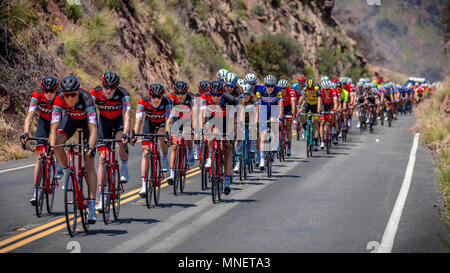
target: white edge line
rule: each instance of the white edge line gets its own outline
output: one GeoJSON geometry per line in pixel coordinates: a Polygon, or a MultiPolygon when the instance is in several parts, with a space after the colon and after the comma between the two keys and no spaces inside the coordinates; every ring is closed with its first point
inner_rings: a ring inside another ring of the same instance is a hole
{"type": "Polygon", "coordinates": [[[414,166],[415,165],[417,146],[418,148],[419,133],[416,133],[414,139],[413,145],[411,150],[409,159],[402,185],[387,225],[380,245],[377,253],[390,253],[392,249],[395,237],[402,213],[406,200],[411,183],[414,166]]]}
{"type": "Polygon", "coordinates": [[[27,168],[36,166],[34,165],[36,164],[30,164],[32,165],[28,165],[15,168],[3,170],[0,171],[0,173],[3,173],[16,170],[27,168]]]}

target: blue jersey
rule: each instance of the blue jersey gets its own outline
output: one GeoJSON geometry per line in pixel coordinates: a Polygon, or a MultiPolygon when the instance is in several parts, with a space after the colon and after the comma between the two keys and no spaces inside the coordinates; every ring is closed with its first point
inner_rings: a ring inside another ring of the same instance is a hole
{"type": "Polygon", "coordinates": [[[265,86],[257,86],[256,90],[256,94],[257,98],[260,103],[260,105],[269,105],[267,106],[278,105],[279,100],[282,100],[282,96],[281,89],[277,86],[276,85],[273,91],[270,95],[267,93],[266,88],[265,86]]]}

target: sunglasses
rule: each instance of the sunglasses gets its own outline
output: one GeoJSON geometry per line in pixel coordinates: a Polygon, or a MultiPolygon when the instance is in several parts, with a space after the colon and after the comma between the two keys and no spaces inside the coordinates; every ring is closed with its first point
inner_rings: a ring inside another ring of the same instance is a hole
{"type": "Polygon", "coordinates": [[[67,98],[71,97],[72,98],[76,97],[78,94],[79,93],[64,93],[64,97],[67,98]]]}
{"type": "Polygon", "coordinates": [[[177,95],[184,95],[188,92],[179,92],[175,91],[173,92],[177,95]]]}
{"type": "Polygon", "coordinates": [[[154,99],[162,99],[163,96],[161,95],[159,96],[155,95],[151,95],[151,98],[154,99]]]}
{"type": "Polygon", "coordinates": [[[229,88],[233,88],[236,86],[234,85],[226,84],[225,87],[229,88]]]}
{"type": "Polygon", "coordinates": [[[223,93],[211,93],[211,96],[215,97],[219,97],[223,95],[223,93]]]}
{"type": "Polygon", "coordinates": [[[276,86],[274,85],[266,85],[267,88],[274,88],[276,86]]]}
{"type": "Polygon", "coordinates": [[[56,91],[56,89],[52,90],[44,90],[44,93],[55,93],[56,91]]]}

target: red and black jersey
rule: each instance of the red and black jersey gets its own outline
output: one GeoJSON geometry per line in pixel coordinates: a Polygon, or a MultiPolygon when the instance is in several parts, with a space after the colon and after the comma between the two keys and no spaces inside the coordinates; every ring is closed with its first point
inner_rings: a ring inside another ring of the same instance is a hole
{"type": "Polygon", "coordinates": [[[142,118],[144,113],[145,113],[147,119],[152,123],[156,125],[163,124],[166,120],[166,118],[172,117],[172,111],[173,103],[172,99],[167,97],[163,97],[160,105],[156,108],[151,105],[151,99],[147,96],[141,98],[138,102],[136,113],[136,119],[142,118]]]}
{"type": "Polygon", "coordinates": [[[112,99],[106,99],[103,94],[103,90],[101,86],[98,86],[93,89],[89,91],[101,115],[106,118],[110,119],[114,119],[122,115],[123,109],[127,110],[131,110],[130,97],[129,92],[125,89],[121,87],[118,87],[111,98],[112,99]]]}
{"type": "Polygon", "coordinates": [[[42,89],[34,92],[33,92],[28,112],[35,112],[37,109],[39,112],[39,116],[44,119],[50,121],[51,121],[51,117],[53,108],[53,104],[55,100],[55,99],[60,93],[58,90],[54,99],[50,101],[47,100],[42,89]]]}
{"type": "Polygon", "coordinates": [[[296,96],[295,91],[294,91],[290,88],[286,88],[285,95],[284,93],[282,100],[283,98],[283,105],[286,106],[290,106],[292,100],[296,101],[296,96]]]}
{"type": "Polygon", "coordinates": [[[215,117],[217,114],[217,117],[226,117],[226,107],[227,105],[232,106],[236,106],[239,102],[239,97],[235,97],[229,93],[224,92],[222,96],[219,104],[215,104],[210,94],[205,94],[205,103],[202,107],[202,108],[208,110],[206,111],[210,112],[211,117],[215,117]],[[207,98],[206,95],[210,95],[207,98]]]}
{"type": "Polygon", "coordinates": [[[58,94],[55,99],[53,106],[51,123],[57,122],[61,122],[61,115],[63,110],[69,118],[76,120],[83,120],[87,118],[89,123],[97,124],[97,118],[95,106],[93,99],[89,92],[81,88],[78,97],[78,101],[72,107],[67,104],[64,98],[63,93],[58,94]]]}

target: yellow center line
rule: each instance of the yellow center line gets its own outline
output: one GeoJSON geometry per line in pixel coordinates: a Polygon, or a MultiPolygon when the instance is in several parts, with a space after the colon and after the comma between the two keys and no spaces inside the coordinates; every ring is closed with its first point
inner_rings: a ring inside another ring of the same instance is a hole
{"type": "MultiPolygon", "coordinates": [[[[66,223],[64,223],[55,227],[44,232],[39,233],[16,243],[2,249],[0,249],[0,253],[5,253],[13,250],[27,244],[56,232],[66,227],[66,223]]],[[[10,238],[4,241],[0,242],[0,244],[4,245],[22,238],[60,222],[65,221],[65,217],[59,219],[45,225],[26,232],[20,234],[16,236],[10,238]],[[23,234],[28,233],[25,235],[23,234]]],[[[193,172],[200,168],[195,168],[190,170],[186,176],[186,178],[194,176],[202,172],[200,171],[193,172]]],[[[125,199],[121,201],[121,205],[129,202],[140,197],[139,195],[135,195],[125,199]]],[[[168,186],[167,182],[166,184],[161,185],[161,189],[168,186]]],[[[139,191],[139,189],[133,191],[135,192],[139,191]]],[[[128,196],[132,194],[129,192],[128,196]]],[[[78,223],[81,219],[77,221],[78,223]]],[[[166,181],[167,179],[163,180],[166,181]]]]}

